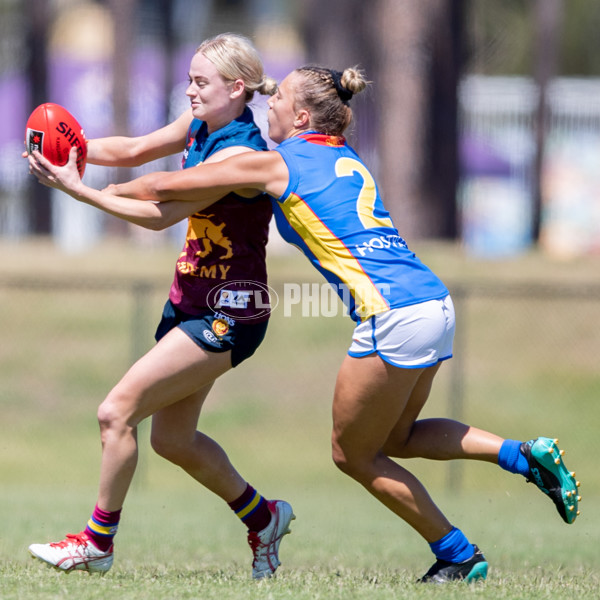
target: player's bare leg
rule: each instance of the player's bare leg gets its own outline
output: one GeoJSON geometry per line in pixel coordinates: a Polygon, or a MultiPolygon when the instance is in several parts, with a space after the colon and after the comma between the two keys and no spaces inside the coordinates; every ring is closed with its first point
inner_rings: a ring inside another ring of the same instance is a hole
{"type": "Polygon", "coordinates": [[[410,429],[404,423],[400,423],[392,430],[383,451],[390,456],[401,458],[414,458],[418,457],[433,460],[472,459],[496,463],[503,438],[491,433],[453,420],[440,418],[433,418],[415,421],[410,429]]]}
{"type": "Polygon", "coordinates": [[[409,431],[427,399],[438,366],[422,369],[403,369],[392,367],[374,354],[361,358],[346,356],[338,374],[333,405],[333,458],[338,467],[359,482],[393,512],[402,518],[429,542],[435,542],[451,531],[452,526],[433,501],[424,487],[410,472],[386,456],[382,450],[392,431],[401,424],[409,431]]]}
{"type": "Polygon", "coordinates": [[[386,455],[384,448],[391,435],[406,439],[430,393],[432,381],[440,366],[417,369],[404,369],[393,367],[374,355],[361,358],[346,357],[338,375],[333,406],[334,429],[332,439],[334,460],[341,469],[360,483],[386,506],[410,525],[427,541],[437,560],[420,581],[424,582],[443,583],[459,580],[469,582],[486,579],[488,566],[486,559],[476,545],[470,543],[460,529],[453,527],[431,498],[417,478],[386,455]]]}
{"type": "Polygon", "coordinates": [[[151,443],[153,448],[159,455],[180,467],[202,485],[229,503],[242,494],[247,484],[234,468],[225,452],[218,443],[196,429],[202,405],[213,384],[211,383],[192,395],[160,410],[153,415],[152,422],[151,443]]]}
{"type": "Polygon", "coordinates": [[[117,510],[122,507],[137,464],[137,425],[145,418],[168,406],[193,396],[231,367],[229,353],[210,353],[202,349],[180,330],[175,328],[166,335],[145,355],[135,363],[110,393],[100,407],[98,413],[103,448],[98,503],[105,510],[117,510]]]}
{"type": "MultiPolygon", "coordinates": [[[[135,364],[109,394],[98,410],[103,448],[98,502],[86,529],[78,534],[70,534],[60,542],[44,544],[33,544],[28,548],[32,556],[62,571],[81,570],[104,573],[111,568],[113,561],[112,538],[116,532],[118,517],[133,476],[137,462],[137,426],[141,420],[161,409],[187,397],[187,406],[192,408],[190,414],[196,418],[212,381],[231,367],[229,353],[207,353],[180,330],[174,329],[135,364]],[[116,522],[109,526],[97,521],[99,515],[113,517],[116,522]]],[[[203,448],[211,465],[203,477],[207,484],[221,477],[223,482],[214,490],[227,498],[233,497],[246,484],[231,465],[222,449],[210,440],[203,448]]],[[[195,470],[200,473],[202,465],[195,470]]]]}

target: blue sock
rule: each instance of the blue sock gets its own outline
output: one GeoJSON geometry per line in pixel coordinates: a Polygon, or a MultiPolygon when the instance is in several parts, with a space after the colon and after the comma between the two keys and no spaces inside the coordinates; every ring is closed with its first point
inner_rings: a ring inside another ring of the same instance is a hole
{"type": "Polygon", "coordinates": [[[514,440],[505,440],[502,445],[498,457],[498,463],[500,467],[512,473],[524,475],[523,476],[528,478],[530,474],[530,470],[528,462],[526,458],[520,451],[521,442],[514,440]]]}
{"type": "Polygon", "coordinates": [[[471,558],[474,554],[474,548],[468,541],[465,535],[458,528],[454,527],[451,531],[438,541],[429,544],[432,551],[437,558],[448,562],[457,563],[463,562],[471,558]]]}

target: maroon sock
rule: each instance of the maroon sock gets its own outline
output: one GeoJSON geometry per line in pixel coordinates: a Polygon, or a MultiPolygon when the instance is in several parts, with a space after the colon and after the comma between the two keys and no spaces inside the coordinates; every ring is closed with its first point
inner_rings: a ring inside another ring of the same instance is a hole
{"type": "Polygon", "coordinates": [[[266,527],[271,522],[271,514],[267,502],[253,487],[248,484],[245,491],[240,497],[229,504],[230,507],[247,527],[250,531],[260,531],[266,527]]]}
{"type": "Polygon", "coordinates": [[[114,537],[117,532],[121,510],[111,512],[102,510],[96,505],[93,513],[87,524],[85,532],[95,546],[102,551],[106,551],[112,546],[114,537]]]}

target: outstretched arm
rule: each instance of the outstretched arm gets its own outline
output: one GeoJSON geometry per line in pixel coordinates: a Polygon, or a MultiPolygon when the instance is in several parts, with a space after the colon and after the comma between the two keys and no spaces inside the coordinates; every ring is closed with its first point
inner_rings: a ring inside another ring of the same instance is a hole
{"type": "Polygon", "coordinates": [[[87,144],[87,162],[98,165],[132,167],[140,165],[156,159],[184,151],[187,131],[193,117],[189,108],[178,119],[159,129],[148,134],[136,137],[114,136],[90,139],[87,144]]]}
{"type": "Polygon", "coordinates": [[[71,150],[68,163],[62,167],[55,166],[42,156],[38,151],[29,156],[30,171],[42,184],[62,191],[70,195],[77,200],[88,204],[115,216],[137,225],[154,230],[160,230],[170,226],[204,208],[220,198],[222,194],[213,192],[205,195],[203,199],[192,202],[173,201],[160,203],[151,202],[134,198],[126,198],[115,195],[107,191],[100,191],[85,185],[80,179],[76,165],[76,150],[71,150]]]}

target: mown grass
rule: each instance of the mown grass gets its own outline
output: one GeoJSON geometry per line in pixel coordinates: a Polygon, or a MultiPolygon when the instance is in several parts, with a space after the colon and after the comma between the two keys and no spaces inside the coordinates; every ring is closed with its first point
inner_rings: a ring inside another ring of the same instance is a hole
{"type": "Polygon", "coordinates": [[[276,599],[289,600],[328,600],[367,599],[383,600],[423,598],[455,599],[469,597],[488,599],[525,599],[529,600],[576,597],[586,599],[597,598],[598,580],[584,571],[572,576],[542,570],[532,575],[527,583],[510,573],[503,574],[492,581],[465,589],[463,584],[453,584],[440,589],[425,588],[414,583],[411,578],[383,569],[367,572],[352,570],[303,569],[289,574],[280,574],[275,581],[249,583],[243,574],[216,569],[155,568],[137,567],[134,578],[118,571],[101,580],[76,579],[64,580],[64,576],[37,572],[30,567],[24,570],[8,568],[2,570],[25,580],[20,587],[21,591],[14,595],[9,591],[2,598],[36,598],[59,599],[70,597],[93,600],[114,597],[124,600],[134,600],[139,598],[176,599],[198,598],[221,600],[226,597],[244,600],[276,599]]]}
{"type": "Polygon", "coordinates": [[[71,597],[94,598],[115,596],[121,598],[291,598],[452,598],[467,594],[483,598],[596,598],[599,580],[596,542],[600,533],[599,524],[584,517],[574,526],[562,525],[549,502],[533,488],[510,499],[500,489],[493,493],[464,493],[457,497],[441,492],[436,495],[453,520],[461,525],[484,550],[491,565],[487,584],[438,590],[415,585],[415,580],[432,561],[429,551],[416,535],[352,484],[333,472],[328,485],[298,486],[291,471],[264,487],[279,488],[294,505],[297,519],[281,547],[282,566],[275,581],[260,583],[250,581],[250,556],[241,526],[221,503],[184,480],[164,486],[135,489],[130,496],[118,540],[116,566],[103,578],[80,573],[62,575],[26,559],[26,545],[33,540],[52,538],[53,532],[67,530],[86,515],[92,490],[43,486],[43,495],[35,494],[35,486],[18,486],[0,496],[3,513],[12,506],[1,547],[2,598],[28,598],[28,591],[35,590],[40,598],[71,597]]]}
{"type": "MultiPolygon", "coordinates": [[[[597,545],[600,538],[600,478],[597,473],[600,374],[596,364],[600,348],[598,303],[474,297],[457,307],[463,407],[459,410],[466,421],[508,437],[560,436],[568,464],[582,481],[582,514],[573,526],[563,524],[551,503],[530,484],[486,464],[468,463],[451,469],[448,465],[414,460],[410,464],[454,523],[484,550],[491,566],[486,585],[426,587],[413,584],[432,562],[431,552],[418,536],[333,467],[329,457],[330,405],[336,370],[350,341],[352,325],[347,318],[284,317],[276,311],[265,342],[254,357],[216,382],[200,422],[201,428],[223,445],[238,468],[264,495],[289,499],[298,517],[282,546],[283,565],[275,581],[256,583],[249,579],[250,556],[243,529],[224,504],[195,484],[185,474],[151,453],[145,423],[140,428],[141,459],[119,532],[115,567],[103,578],[77,573],[66,576],[44,568],[27,558],[28,543],[53,540],[83,528],[95,501],[99,453],[95,407],[132,361],[131,324],[136,308],[126,290],[82,291],[9,288],[0,284],[0,402],[2,413],[0,420],[0,598],[215,598],[222,599],[283,598],[463,598],[597,598],[600,580],[597,545]]],[[[66,276],[96,278],[137,276],[157,283],[157,292],[148,299],[147,347],[165,296],[177,251],[167,247],[144,250],[115,244],[86,256],[63,256],[42,242],[0,249],[0,277],[22,275],[23,281],[56,281],[66,276]]],[[[542,256],[527,256],[518,261],[479,263],[453,247],[430,245],[418,253],[450,281],[564,281],[566,286],[597,281],[598,262],[565,266],[542,256]]],[[[288,255],[271,258],[271,283],[278,291],[286,281],[321,281],[306,264],[288,255]]],[[[445,416],[458,408],[449,402],[455,392],[452,360],[441,372],[424,416],[445,416]]]]}

